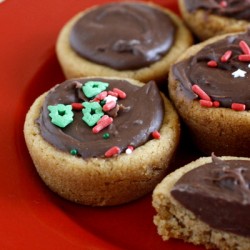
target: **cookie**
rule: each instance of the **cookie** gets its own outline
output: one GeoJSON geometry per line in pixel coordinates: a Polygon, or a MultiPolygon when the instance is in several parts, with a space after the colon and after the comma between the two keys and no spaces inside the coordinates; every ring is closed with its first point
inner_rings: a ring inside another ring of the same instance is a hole
{"type": "Polygon", "coordinates": [[[163,240],[167,240],[171,238],[181,239],[196,245],[203,245],[208,249],[219,249],[223,250],[230,249],[246,250],[250,248],[250,230],[248,220],[248,213],[250,206],[249,192],[250,174],[250,158],[236,157],[215,157],[213,154],[212,157],[203,157],[184,166],[171,173],[156,187],[153,193],[153,205],[156,211],[154,218],[154,222],[157,227],[158,233],[162,236],[163,240]]]}
{"type": "Polygon", "coordinates": [[[181,14],[186,24],[190,29],[194,33],[198,39],[203,40],[219,35],[230,33],[246,31],[250,23],[250,10],[249,12],[250,5],[249,1],[242,1],[228,0],[224,1],[218,0],[214,1],[200,0],[179,0],[179,5],[181,14]]]}
{"type": "Polygon", "coordinates": [[[249,54],[250,36],[249,32],[245,32],[235,34],[219,36],[193,46],[185,52],[173,66],[170,71],[169,78],[169,95],[182,119],[187,126],[191,137],[201,152],[210,155],[213,151],[217,155],[250,156],[250,137],[248,136],[250,131],[250,115],[249,111],[250,107],[249,82],[250,71],[249,64],[249,54]]]}
{"type": "Polygon", "coordinates": [[[159,82],[166,79],[170,66],[182,52],[192,44],[192,36],[179,17],[171,11],[155,4],[150,3],[128,2],[116,2],[93,7],[85,10],[75,16],[65,24],[59,35],[56,46],[56,52],[61,66],[67,79],[73,78],[91,76],[113,76],[131,78],[144,82],[152,80],[159,82]]]}
{"type": "Polygon", "coordinates": [[[122,78],[101,78],[94,77],[68,80],[56,86],[36,99],[27,114],[24,126],[24,133],[27,146],[30,154],[38,173],[49,188],[64,198],[81,204],[95,206],[108,206],[122,204],[139,198],[152,191],[155,186],[165,175],[179,141],[180,128],[178,116],[171,104],[159,91],[155,83],[151,82],[145,84],[135,80],[122,78]]]}

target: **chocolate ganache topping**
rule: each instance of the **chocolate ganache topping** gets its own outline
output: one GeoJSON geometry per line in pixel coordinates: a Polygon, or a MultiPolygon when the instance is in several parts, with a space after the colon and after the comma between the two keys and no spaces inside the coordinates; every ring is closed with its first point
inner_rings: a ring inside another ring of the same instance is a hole
{"type": "Polygon", "coordinates": [[[73,152],[82,158],[99,157],[103,157],[110,148],[115,147],[119,149],[117,153],[124,152],[131,145],[134,149],[152,139],[151,135],[153,131],[159,130],[163,122],[164,110],[164,105],[156,84],[152,81],[142,87],[131,84],[127,81],[123,80],[95,78],[85,79],[67,80],[54,88],[48,93],[45,99],[38,122],[42,137],[51,144],[62,151],[73,152]],[[60,113],[68,122],[68,126],[60,127],[53,123],[53,117],[60,117],[60,113]],[[72,111],[66,110],[65,106],[60,109],[58,105],[63,104],[70,108],[72,107],[72,111]],[[100,86],[104,87],[101,91],[90,94],[91,91],[99,90],[100,86]],[[114,99],[114,91],[119,94],[116,101],[114,99]],[[100,125],[98,119],[105,119],[106,121],[100,125]],[[109,106],[112,101],[116,102],[114,106],[109,106]],[[72,120],[69,115],[73,115],[72,120]]]}
{"type": "Polygon", "coordinates": [[[70,36],[70,43],[72,48],[81,56],[93,62],[111,67],[118,70],[130,70],[137,69],[148,66],[153,63],[159,60],[166,54],[173,44],[175,33],[175,25],[167,14],[160,10],[145,4],[137,3],[111,3],[96,8],[86,13],[76,22],[71,31],[70,36]]]}
{"type": "Polygon", "coordinates": [[[224,1],[218,0],[185,0],[185,5],[188,11],[192,12],[198,9],[202,9],[207,11],[208,13],[212,13],[218,15],[239,19],[250,21],[250,1],[248,0],[228,0],[224,1]]]}
{"type": "Polygon", "coordinates": [[[250,161],[246,160],[222,160],[213,156],[213,162],[203,165],[188,172],[179,179],[172,189],[171,194],[177,200],[185,207],[192,212],[201,220],[213,228],[248,237],[250,236],[250,221],[249,217],[250,205],[250,192],[249,188],[250,184],[250,161]]]}
{"type": "Polygon", "coordinates": [[[250,86],[249,82],[250,78],[250,55],[249,57],[250,50],[248,45],[250,45],[250,31],[238,35],[231,35],[214,43],[207,45],[193,56],[174,65],[173,70],[173,74],[175,79],[180,82],[181,88],[188,97],[193,99],[202,98],[194,89],[194,85],[198,85],[210,98],[212,102],[217,101],[221,107],[232,108],[232,104],[238,104],[242,105],[243,109],[250,110],[250,86]]]}

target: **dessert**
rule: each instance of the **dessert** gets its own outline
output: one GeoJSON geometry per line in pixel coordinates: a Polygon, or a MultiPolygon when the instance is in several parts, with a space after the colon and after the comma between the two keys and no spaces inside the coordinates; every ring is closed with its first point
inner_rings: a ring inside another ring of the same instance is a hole
{"type": "Polygon", "coordinates": [[[143,84],[135,80],[122,78],[101,78],[93,77],[68,80],[56,86],[36,99],[27,114],[24,127],[25,140],[36,169],[43,180],[52,190],[68,200],[87,205],[98,206],[118,205],[137,199],[152,191],[155,186],[164,176],[179,140],[179,123],[178,116],[170,103],[159,91],[155,83],[151,81],[147,84],[143,84]]]}
{"type": "Polygon", "coordinates": [[[154,222],[157,227],[159,235],[165,240],[172,238],[180,239],[198,245],[203,245],[208,249],[219,249],[223,250],[230,249],[246,250],[250,248],[250,229],[248,219],[250,204],[250,191],[249,187],[250,181],[250,158],[228,157],[217,157],[213,155],[210,157],[203,157],[180,168],[166,177],[155,189],[153,193],[153,205],[157,213],[154,217],[154,222]]]}
{"type": "Polygon", "coordinates": [[[171,68],[169,76],[169,94],[178,112],[187,126],[190,134],[198,148],[204,153],[210,156],[213,151],[217,155],[250,156],[250,139],[249,135],[250,129],[250,88],[249,90],[250,58],[250,32],[246,32],[220,36],[208,40],[192,47],[185,52],[171,68]]]}
{"type": "Polygon", "coordinates": [[[247,0],[196,0],[179,0],[179,5],[182,16],[184,20],[187,25],[199,39],[204,40],[214,36],[223,34],[228,33],[245,31],[249,25],[250,17],[250,2],[247,0]]]}
{"type": "Polygon", "coordinates": [[[169,10],[152,3],[126,2],[116,2],[92,7],[76,15],[62,28],[57,41],[56,50],[59,62],[67,79],[72,78],[90,76],[113,76],[133,78],[143,82],[147,82],[151,80],[159,81],[167,78],[167,74],[171,63],[176,60],[176,57],[192,44],[192,37],[190,32],[184,25],[180,18],[169,10]]]}

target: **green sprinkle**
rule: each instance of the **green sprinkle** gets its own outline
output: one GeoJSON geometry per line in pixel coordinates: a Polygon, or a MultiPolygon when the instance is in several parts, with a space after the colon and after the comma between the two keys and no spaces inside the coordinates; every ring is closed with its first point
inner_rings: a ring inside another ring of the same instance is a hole
{"type": "Polygon", "coordinates": [[[88,83],[87,81],[83,87],[82,86],[82,91],[83,91],[86,97],[90,98],[94,97],[103,91],[107,89],[106,88],[110,85],[109,84],[104,82],[98,81],[88,81],[88,83]]]}
{"type": "Polygon", "coordinates": [[[103,136],[104,139],[108,139],[110,136],[110,134],[108,133],[104,133],[103,136]]]}
{"type": "Polygon", "coordinates": [[[78,154],[78,150],[76,149],[72,149],[70,152],[71,155],[77,155],[78,154]]]}
{"type": "Polygon", "coordinates": [[[59,104],[52,106],[53,105],[48,106],[48,110],[50,111],[49,115],[53,124],[59,127],[63,128],[70,124],[73,120],[74,113],[72,111],[72,106],[70,105],[59,104]]]}
{"type": "Polygon", "coordinates": [[[105,100],[101,100],[100,103],[101,106],[103,106],[107,103],[106,102],[105,100]]]}
{"type": "Polygon", "coordinates": [[[83,116],[82,120],[89,126],[94,126],[98,121],[104,114],[102,110],[102,106],[97,102],[83,102],[84,109],[82,110],[83,114],[83,116]]]}

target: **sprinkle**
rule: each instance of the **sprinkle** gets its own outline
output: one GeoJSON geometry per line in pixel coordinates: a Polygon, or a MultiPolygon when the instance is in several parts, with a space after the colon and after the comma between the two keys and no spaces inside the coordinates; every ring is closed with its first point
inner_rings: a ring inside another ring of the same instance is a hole
{"type": "Polygon", "coordinates": [[[248,54],[249,56],[250,52],[250,49],[248,45],[245,41],[241,40],[243,41],[240,41],[239,45],[244,54],[248,54]]]}
{"type": "Polygon", "coordinates": [[[231,108],[236,111],[244,111],[246,108],[245,104],[237,103],[232,103],[231,108]]]}
{"type": "Polygon", "coordinates": [[[156,130],[151,133],[151,134],[154,139],[160,139],[160,133],[156,130]]]}
{"type": "Polygon", "coordinates": [[[102,106],[97,102],[84,102],[83,105],[85,107],[82,111],[83,115],[82,120],[89,126],[94,126],[100,119],[104,114],[102,110],[102,106]]]}
{"type": "Polygon", "coordinates": [[[246,62],[250,62],[250,54],[243,54],[238,56],[239,61],[246,62]]]}
{"type": "Polygon", "coordinates": [[[241,77],[245,77],[245,75],[247,72],[240,69],[237,70],[232,73],[232,74],[234,77],[235,78],[241,77]]]}
{"type": "Polygon", "coordinates": [[[90,98],[94,97],[106,89],[109,85],[109,84],[104,82],[98,81],[89,81],[84,84],[86,85],[83,85],[82,90],[86,97],[90,98]]]}
{"type": "Polygon", "coordinates": [[[104,91],[100,93],[94,98],[101,101],[102,100],[107,97],[108,93],[107,91],[104,91]]]}
{"type": "Polygon", "coordinates": [[[106,101],[104,100],[102,100],[99,102],[101,106],[105,105],[106,101]]]}
{"type": "Polygon", "coordinates": [[[199,86],[195,84],[195,85],[192,86],[192,89],[194,93],[198,95],[201,99],[209,101],[211,101],[211,98],[205,93],[206,92],[202,90],[199,86]]]}
{"type": "Polygon", "coordinates": [[[108,95],[115,96],[113,97],[118,97],[118,93],[117,93],[113,91],[108,91],[108,95]]]}
{"type": "Polygon", "coordinates": [[[81,110],[83,109],[83,104],[81,103],[72,103],[71,105],[73,110],[78,110],[76,111],[81,110]]]}
{"type": "Polygon", "coordinates": [[[116,146],[111,147],[109,150],[108,149],[105,153],[105,156],[109,158],[110,157],[111,157],[120,153],[120,148],[116,146]]]}
{"type": "Polygon", "coordinates": [[[102,109],[104,109],[102,110],[106,112],[109,111],[115,107],[116,106],[116,102],[115,101],[109,101],[111,102],[106,102],[106,103],[103,107],[102,109]]]}
{"type": "Polygon", "coordinates": [[[216,61],[212,60],[208,61],[207,65],[210,67],[217,67],[218,65],[216,61]]]}
{"type": "Polygon", "coordinates": [[[96,134],[97,133],[98,133],[106,127],[110,125],[113,121],[113,118],[109,117],[108,115],[104,115],[97,123],[97,124],[94,128],[93,126],[92,132],[96,134]]]}
{"type": "Polygon", "coordinates": [[[222,1],[219,3],[222,8],[224,8],[228,6],[227,2],[226,1],[222,1]]]}
{"type": "Polygon", "coordinates": [[[131,154],[133,152],[134,148],[133,146],[129,145],[126,150],[125,153],[127,154],[131,154]]]}
{"type": "Polygon", "coordinates": [[[78,150],[76,149],[72,149],[71,151],[70,149],[70,154],[73,155],[77,155],[78,154],[78,150]]]}
{"type": "Polygon", "coordinates": [[[201,99],[200,101],[199,101],[201,106],[204,107],[212,107],[213,106],[213,102],[208,100],[201,99]]]}
{"type": "Polygon", "coordinates": [[[103,139],[108,139],[110,136],[110,134],[108,133],[104,133],[103,135],[103,139]]]}
{"type": "Polygon", "coordinates": [[[49,115],[51,119],[51,123],[61,128],[63,128],[70,124],[73,120],[74,113],[72,111],[72,106],[70,105],[58,104],[56,105],[49,105],[48,108],[49,112],[50,110],[50,114],[49,115]]]}
{"type": "Polygon", "coordinates": [[[126,97],[126,93],[123,91],[117,88],[113,88],[113,92],[117,93],[119,98],[121,99],[125,99],[126,97]]]}
{"type": "Polygon", "coordinates": [[[111,101],[115,101],[116,102],[117,101],[117,97],[110,95],[109,95],[103,100],[107,103],[111,101]]]}
{"type": "Polygon", "coordinates": [[[224,55],[222,55],[221,59],[220,57],[221,62],[227,62],[231,56],[232,55],[232,51],[230,50],[229,50],[225,52],[224,55]]]}
{"type": "Polygon", "coordinates": [[[220,106],[220,102],[218,101],[214,101],[213,104],[214,107],[219,107],[220,106]]]}

